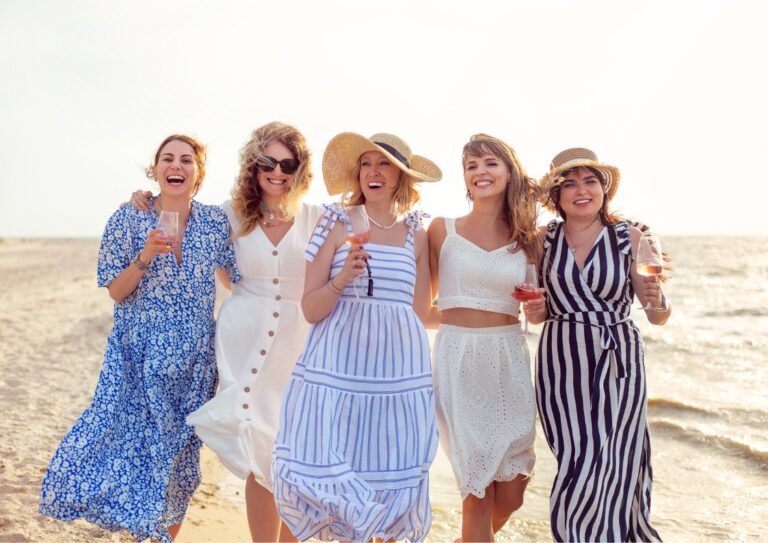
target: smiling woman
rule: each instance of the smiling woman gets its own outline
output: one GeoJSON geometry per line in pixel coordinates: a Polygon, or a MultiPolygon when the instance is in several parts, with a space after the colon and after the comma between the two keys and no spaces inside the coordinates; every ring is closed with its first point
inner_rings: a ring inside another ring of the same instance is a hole
{"type": "Polygon", "coordinates": [[[204,179],[204,147],[190,136],[172,135],[162,142],[147,173],[160,184],[160,196],[152,201],[150,214],[125,205],[111,216],[104,231],[98,260],[98,284],[107,288],[115,300],[114,325],[108,340],[103,366],[91,406],[80,417],[55,452],[43,482],[40,513],[63,520],[82,518],[112,531],[127,530],[136,538],[169,542],[178,532],[192,494],[200,482],[199,457],[201,442],[185,422],[186,416],[212,396],[218,383],[213,352],[214,330],[215,269],[228,269],[232,281],[239,280],[225,214],[219,207],[202,205],[192,199],[204,179]],[[180,215],[178,237],[173,241],[155,226],[160,211],[174,211],[180,215]]]}

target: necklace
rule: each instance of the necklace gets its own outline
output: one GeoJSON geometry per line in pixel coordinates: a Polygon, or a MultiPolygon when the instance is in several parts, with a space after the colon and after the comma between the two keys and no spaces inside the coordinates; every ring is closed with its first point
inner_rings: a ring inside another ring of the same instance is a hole
{"type": "Polygon", "coordinates": [[[259,206],[262,211],[262,218],[259,222],[263,227],[270,228],[286,222],[286,217],[281,209],[275,210],[269,208],[263,201],[259,201],[259,206]],[[267,213],[269,217],[266,217],[267,213]]]}
{"type": "Polygon", "coordinates": [[[379,223],[371,217],[369,215],[369,221],[379,228],[383,230],[388,230],[393,228],[398,222],[398,218],[396,216],[392,224],[385,226],[379,223]]]}
{"type": "MultiPolygon", "coordinates": [[[[584,245],[588,242],[594,240],[593,234],[589,234],[585,239],[580,242],[575,244],[570,241],[571,235],[568,234],[567,230],[564,226],[564,230],[563,230],[566,243],[571,254],[574,254],[580,247],[584,245]]],[[[587,230],[595,223],[596,218],[586,227],[579,232],[583,232],[587,230]]]]}

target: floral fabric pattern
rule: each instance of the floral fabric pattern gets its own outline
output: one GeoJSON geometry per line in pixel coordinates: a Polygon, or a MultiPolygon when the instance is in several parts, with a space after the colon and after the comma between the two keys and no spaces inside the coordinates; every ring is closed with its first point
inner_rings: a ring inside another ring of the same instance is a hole
{"type": "MultiPolygon", "coordinates": [[[[182,261],[178,264],[173,254],[156,255],[134,293],[114,307],[114,325],[108,339],[103,365],[92,403],[63,440],[50,463],[41,491],[40,513],[63,520],[84,519],[110,530],[127,530],[134,538],[171,542],[167,528],[183,520],[189,501],[200,481],[199,454],[201,442],[185,422],[186,415],[212,397],[218,384],[214,352],[214,271],[218,268],[229,270],[233,282],[239,281],[227,219],[221,208],[193,202],[182,244],[182,261]]],[[[108,286],[132,261],[143,247],[148,231],[156,227],[157,214],[140,212],[127,205],[110,216],[101,243],[97,269],[98,286],[108,286]]]]}

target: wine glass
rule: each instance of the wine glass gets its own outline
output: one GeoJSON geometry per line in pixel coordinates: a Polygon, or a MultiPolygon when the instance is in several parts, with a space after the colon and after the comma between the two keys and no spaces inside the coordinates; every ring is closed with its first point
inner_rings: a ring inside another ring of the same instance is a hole
{"type": "MultiPolygon", "coordinates": [[[[366,209],[364,205],[347,206],[346,211],[350,227],[346,240],[350,245],[350,250],[353,245],[363,245],[369,242],[371,233],[369,220],[366,209]]],[[[363,259],[368,273],[368,281],[367,296],[373,296],[373,281],[369,264],[367,259],[363,259]]],[[[357,287],[359,276],[354,281],[355,292],[357,296],[357,287]]]]}
{"type": "MultiPolygon", "coordinates": [[[[645,235],[641,237],[637,253],[636,267],[639,274],[645,276],[659,276],[663,270],[663,259],[660,238],[654,235],[645,235]]],[[[649,301],[642,309],[649,310],[656,309],[649,301]]]]}
{"type": "MultiPolygon", "coordinates": [[[[540,294],[537,289],[539,284],[538,277],[538,267],[534,264],[527,264],[525,270],[525,275],[523,283],[517,284],[513,292],[513,297],[517,300],[522,302],[539,298],[540,294]]],[[[524,333],[528,334],[528,319],[526,314],[524,333]]]]}
{"type": "Polygon", "coordinates": [[[179,226],[179,213],[175,211],[160,210],[157,226],[163,233],[163,235],[169,238],[168,247],[170,250],[171,245],[176,242],[178,236],[179,226]]]}

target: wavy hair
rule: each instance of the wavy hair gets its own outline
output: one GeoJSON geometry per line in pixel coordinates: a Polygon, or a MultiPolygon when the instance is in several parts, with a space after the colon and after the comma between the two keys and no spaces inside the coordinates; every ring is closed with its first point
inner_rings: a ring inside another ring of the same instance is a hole
{"type": "Polygon", "coordinates": [[[508,237],[511,253],[522,249],[530,262],[538,264],[541,257],[541,246],[540,235],[537,225],[539,189],[535,180],[527,175],[526,171],[513,148],[501,140],[486,134],[480,133],[472,136],[462,150],[462,169],[465,169],[469,156],[493,155],[505,163],[510,173],[510,178],[506,188],[502,212],[504,222],[508,229],[508,237]]]}
{"type": "Polygon", "coordinates": [[[198,168],[198,172],[195,186],[193,191],[192,196],[196,195],[203,183],[205,176],[206,146],[193,137],[181,134],[172,134],[164,139],[158,147],[156,151],[152,165],[146,167],[145,171],[146,177],[156,181],[154,174],[154,168],[157,164],[163,148],[171,141],[180,141],[188,144],[192,148],[195,160],[198,168]]]}
{"type": "Polygon", "coordinates": [[[237,236],[243,236],[252,232],[265,213],[262,207],[263,191],[258,183],[259,165],[268,162],[263,151],[272,142],[277,141],[285,145],[300,163],[299,167],[289,180],[289,188],[283,198],[280,208],[282,213],[287,217],[294,218],[308,189],[312,179],[311,154],[305,138],[295,127],[279,122],[271,122],[254,130],[249,140],[240,151],[240,170],[232,191],[232,206],[241,223],[237,236]]]}

